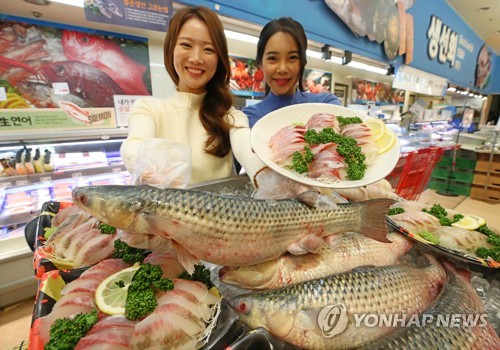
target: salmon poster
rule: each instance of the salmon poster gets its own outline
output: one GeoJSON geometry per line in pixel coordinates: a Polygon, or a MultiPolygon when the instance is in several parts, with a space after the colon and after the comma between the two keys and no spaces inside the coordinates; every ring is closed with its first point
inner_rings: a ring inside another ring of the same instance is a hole
{"type": "Polygon", "coordinates": [[[61,101],[69,102],[83,108],[114,107],[113,95],[151,95],[151,80],[147,39],[124,37],[101,33],[95,31],[89,32],[57,28],[46,25],[18,22],[0,19],[0,93],[0,109],[13,108],[58,108],[61,101]]]}

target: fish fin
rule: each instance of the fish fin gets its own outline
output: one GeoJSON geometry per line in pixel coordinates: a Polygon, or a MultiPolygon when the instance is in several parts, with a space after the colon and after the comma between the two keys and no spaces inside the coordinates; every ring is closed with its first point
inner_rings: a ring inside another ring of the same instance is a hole
{"type": "Polygon", "coordinates": [[[314,207],[318,196],[321,195],[317,192],[313,191],[307,191],[302,193],[301,193],[295,198],[299,201],[305,204],[310,207],[314,207]]]}
{"type": "Polygon", "coordinates": [[[172,245],[177,254],[177,258],[179,262],[190,275],[194,274],[195,269],[195,265],[201,260],[192,255],[178,243],[176,241],[172,241],[172,245]]]}
{"type": "Polygon", "coordinates": [[[296,320],[298,312],[277,311],[269,313],[269,318],[270,322],[267,323],[270,333],[279,338],[284,338],[289,335],[292,330],[296,324],[296,320]]]}
{"type": "Polygon", "coordinates": [[[302,247],[301,246],[299,242],[293,242],[287,247],[287,251],[293,255],[303,255],[308,253],[309,252],[302,247]]]}
{"type": "Polygon", "coordinates": [[[364,212],[363,221],[359,233],[378,241],[386,243],[392,243],[387,237],[388,229],[386,221],[386,216],[390,206],[395,202],[393,199],[375,199],[362,202],[364,206],[364,212]]]}

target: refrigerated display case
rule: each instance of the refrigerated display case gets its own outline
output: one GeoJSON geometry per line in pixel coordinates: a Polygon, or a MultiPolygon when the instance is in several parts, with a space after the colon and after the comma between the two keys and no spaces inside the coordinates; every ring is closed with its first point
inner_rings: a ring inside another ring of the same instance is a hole
{"type": "Polygon", "coordinates": [[[33,155],[36,149],[43,150],[50,150],[50,166],[42,173],[15,173],[9,172],[10,176],[0,176],[0,308],[36,294],[36,282],[33,271],[33,253],[25,238],[25,226],[40,213],[41,206],[48,201],[66,201],[71,199],[71,192],[74,187],[82,185],[127,184],[129,180],[129,175],[120,158],[119,149],[129,130],[124,129],[108,129],[20,133],[10,133],[3,135],[0,144],[0,160],[19,154],[20,150],[31,149],[33,155]]]}

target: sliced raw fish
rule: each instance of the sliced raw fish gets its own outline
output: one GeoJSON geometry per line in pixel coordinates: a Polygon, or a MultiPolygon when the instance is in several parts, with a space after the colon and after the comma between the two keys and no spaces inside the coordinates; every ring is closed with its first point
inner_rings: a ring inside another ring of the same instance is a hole
{"type": "Polygon", "coordinates": [[[163,253],[153,252],[146,257],[143,263],[149,263],[153,265],[159,265],[163,272],[163,276],[171,279],[179,277],[180,274],[185,271],[185,270],[179,262],[175,254],[171,253],[163,253]]]}
{"type": "Polygon", "coordinates": [[[325,128],[332,128],[335,132],[339,133],[340,129],[338,120],[336,116],[332,114],[324,113],[317,113],[312,116],[308,121],[306,125],[307,129],[313,129],[319,132],[320,131],[325,128]]]}
{"type": "Polygon", "coordinates": [[[456,250],[469,252],[475,254],[476,249],[482,247],[491,248],[492,246],[487,241],[487,236],[477,231],[469,230],[457,227],[443,226],[431,232],[439,237],[439,245],[444,247],[456,250]]]}
{"type": "Polygon", "coordinates": [[[414,211],[409,211],[403,213],[390,216],[392,220],[402,227],[413,233],[418,233],[424,231],[432,232],[434,230],[441,227],[441,225],[439,221],[436,217],[424,212],[414,211]]]}
{"type": "Polygon", "coordinates": [[[59,210],[56,214],[52,219],[51,222],[51,226],[53,227],[57,227],[71,215],[80,213],[86,215],[87,217],[91,217],[89,215],[85,213],[82,209],[75,205],[74,205],[59,210]]]}

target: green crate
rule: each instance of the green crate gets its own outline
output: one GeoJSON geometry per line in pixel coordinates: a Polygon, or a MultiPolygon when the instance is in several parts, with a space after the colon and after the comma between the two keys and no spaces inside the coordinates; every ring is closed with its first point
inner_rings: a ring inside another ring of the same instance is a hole
{"type": "MultiPolygon", "coordinates": [[[[476,160],[466,159],[461,159],[457,158],[456,160],[456,164],[455,168],[458,169],[474,169],[476,164],[476,160]]],[[[441,161],[436,165],[438,166],[451,166],[453,158],[451,157],[443,157],[441,161]]]]}
{"type": "Polygon", "coordinates": [[[433,171],[431,175],[431,179],[438,178],[445,179],[450,178],[453,180],[457,180],[466,182],[471,183],[474,177],[474,169],[461,169],[456,166],[454,171],[455,172],[451,173],[451,165],[447,166],[439,165],[433,169],[433,171]]]}
{"type": "MultiPolygon", "coordinates": [[[[459,159],[477,160],[477,154],[475,151],[460,149],[459,148],[456,152],[456,158],[459,159]]],[[[454,150],[448,150],[444,152],[444,157],[448,157],[452,158],[454,150]]]]}
{"type": "Polygon", "coordinates": [[[432,177],[427,188],[429,188],[433,190],[443,190],[447,188],[447,181],[442,182],[438,181],[442,179],[432,179],[432,177]]]}

